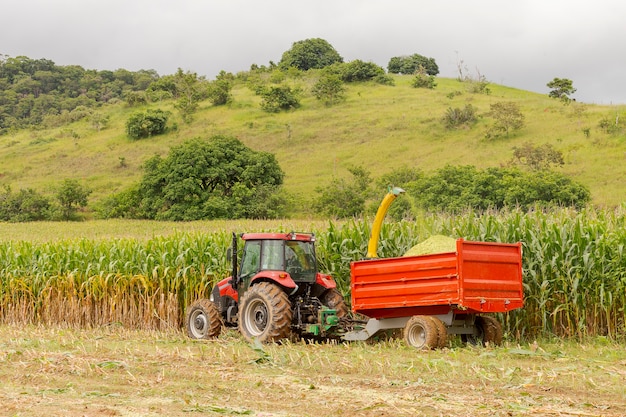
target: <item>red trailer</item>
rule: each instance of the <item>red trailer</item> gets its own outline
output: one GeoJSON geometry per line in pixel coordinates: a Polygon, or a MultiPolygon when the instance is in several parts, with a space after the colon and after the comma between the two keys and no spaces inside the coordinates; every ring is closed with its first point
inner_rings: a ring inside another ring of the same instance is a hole
{"type": "Polygon", "coordinates": [[[351,264],[351,298],[353,311],[371,318],[364,327],[344,335],[345,340],[366,340],[381,330],[403,328],[406,342],[418,348],[430,348],[441,347],[447,343],[447,334],[460,334],[464,340],[472,343],[485,342],[497,344],[502,340],[502,327],[496,319],[483,313],[502,313],[523,307],[522,262],[522,243],[515,244],[467,241],[459,238],[456,242],[456,251],[436,254],[356,261],[351,264]]]}

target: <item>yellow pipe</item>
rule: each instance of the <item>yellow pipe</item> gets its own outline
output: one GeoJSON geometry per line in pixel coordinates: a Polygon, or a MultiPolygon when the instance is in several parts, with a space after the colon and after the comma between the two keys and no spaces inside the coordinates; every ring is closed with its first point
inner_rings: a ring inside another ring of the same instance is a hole
{"type": "Polygon", "coordinates": [[[393,187],[383,199],[377,211],[372,227],[371,234],[368,245],[367,258],[377,258],[377,250],[381,226],[389,207],[398,195],[405,192],[402,188],[397,187],[393,187]]]}

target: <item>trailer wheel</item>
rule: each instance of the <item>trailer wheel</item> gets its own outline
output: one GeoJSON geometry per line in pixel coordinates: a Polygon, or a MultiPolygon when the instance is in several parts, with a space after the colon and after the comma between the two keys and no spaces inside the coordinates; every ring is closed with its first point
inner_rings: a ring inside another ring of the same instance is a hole
{"type": "Polygon", "coordinates": [[[439,348],[443,348],[447,347],[448,338],[447,333],[447,328],[444,322],[438,318],[437,317],[429,316],[431,318],[435,325],[437,329],[438,337],[438,342],[437,347],[439,348]]]}
{"type": "Polygon", "coordinates": [[[189,337],[195,339],[206,339],[217,338],[221,332],[222,324],[222,320],[219,312],[215,304],[207,299],[199,299],[190,305],[187,309],[185,321],[186,330],[189,337]]]}
{"type": "Polygon", "coordinates": [[[337,317],[342,318],[348,315],[349,311],[344,298],[341,294],[337,289],[330,289],[322,294],[320,301],[329,308],[336,310],[337,317]]]}
{"type": "Polygon", "coordinates": [[[503,335],[501,324],[495,318],[488,316],[479,316],[475,318],[476,335],[463,335],[462,340],[467,343],[474,346],[481,345],[497,345],[501,344],[503,335]]]}
{"type": "Polygon", "coordinates": [[[289,338],[291,332],[290,330],[293,314],[291,304],[286,293],[282,289],[275,285],[267,282],[262,282],[249,288],[243,296],[241,300],[239,311],[239,330],[247,341],[251,342],[257,340],[262,343],[273,342],[277,342],[283,339],[289,338]]]}
{"type": "Polygon", "coordinates": [[[495,318],[490,316],[481,316],[477,318],[482,319],[483,332],[485,336],[483,340],[487,343],[494,345],[499,345],[502,343],[503,335],[503,331],[501,323],[495,318]]]}
{"type": "Polygon", "coordinates": [[[420,350],[433,349],[437,347],[439,342],[439,337],[436,324],[429,316],[414,316],[409,319],[404,328],[404,338],[407,344],[410,346],[420,350]]]}

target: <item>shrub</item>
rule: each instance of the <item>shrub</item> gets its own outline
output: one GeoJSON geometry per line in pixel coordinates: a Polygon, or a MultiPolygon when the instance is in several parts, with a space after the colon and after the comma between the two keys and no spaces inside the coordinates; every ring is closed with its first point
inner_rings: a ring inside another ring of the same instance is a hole
{"type": "Polygon", "coordinates": [[[338,103],[346,99],[345,92],[346,90],[344,84],[339,76],[330,73],[328,74],[323,74],[312,88],[312,92],[316,98],[328,106],[338,103]]]}
{"type": "Polygon", "coordinates": [[[145,138],[164,133],[166,129],[169,113],[158,109],[154,110],[148,110],[145,112],[136,112],[130,116],[126,123],[126,130],[129,137],[136,140],[138,139],[145,138]]]}
{"type": "Polygon", "coordinates": [[[51,204],[48,199],[32,189],[22,189],[17,193],[13,193],[9,187],[6,187],[4,193],[0,195],[0,221],[17,222],[22,222],[44,220],[49,219],[49,211],[51,204]]]}
{"type": "Polygon", "coordinates": [[[385,72],[383,68],[372,62],[366,62],[359,60],[355,60],[340,66],[341,76],[345,82],[356,82],[376,80],[380,77],[384,78],[385,72]]]}
{"type": "Polygon", "coordinates": [[[262,90],[260,94],[262,98],[261,107],[265,112],[276,113],[282,110],[291,110],[300,107],[300,96],[301,92],[298,88],[294,89],[286,85],[280,85],[276,86],[271,86],[268,88],[262,90]]]}
{"type": "Polygon", "coordinates": [[[436,87],[435,76],[428,75],[424,72],[421,72],[416,75],[412,81],[411,85],[415,88],[422,88],[433,89],[436,87]]]}
{"type": "Polygon", "coordinates": [[[452,129],[473,124],[477,120],[475,108],[470,104],[466,104],[463,109],[459,108],[448,108],[443,118],[443,121],[447,129],[452,129]]]}

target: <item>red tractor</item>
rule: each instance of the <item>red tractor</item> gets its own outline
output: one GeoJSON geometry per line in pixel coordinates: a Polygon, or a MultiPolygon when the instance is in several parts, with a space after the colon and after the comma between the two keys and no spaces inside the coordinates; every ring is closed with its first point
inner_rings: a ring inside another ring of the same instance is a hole
{"type": "Polygon", "coordinates": [[[352,262],[350,278],[352,315],[349,310],[332,277],[318,272],[314,244],[314,234],[296,233],[248,233],[240,236],[245,242],[239,270],[237,259],[237,236],[233,234],[233,247],[229,251],[233,269],[232,276],[220,281],[213,289],[210,300],[202,299],[195,302],[188,308],[185,325],[189,336],[198,339],[218,337],[223,325],[236,327],[248,341],[271,342],[293,337],[330,338],[347,341],[364,341],[388,330],[403,328],[407,344],[419,349],[446,347],[448,335],[459,335],[469,343],[500,343],[503,329],[497,319],[485,314],[504,313],[523,307],[522,244],[516,243],[475,242],[456,239],[456,249],[439,253],[378,259],[376,254],[382,221],[391,202],[404,190],[395,187],[383,199],[374,221],[365,259],[352,262]]]}
{"type": "Polygon", "coordinates": [[[348,315],[348,308],[332,277],[318,272],[315,250],[315,238],[313,234],[291,232],[287,233],[245,233],[240,236],[245,243],[239,268],[237,256],[238,238],[234,233],[232,247],[228,251],[228,256],[232,263],[232,275],[214,286],[209,300],[201,299],[194,302],[187,310],[185,325],[189,336],[196,339],[214,338],[220,334],[222,326],[236,327],[249,342],[255,339],[262,343],[276,341],[294,336],[323,336],[325,331],[336,327],[339,320],[348,315]]]}

